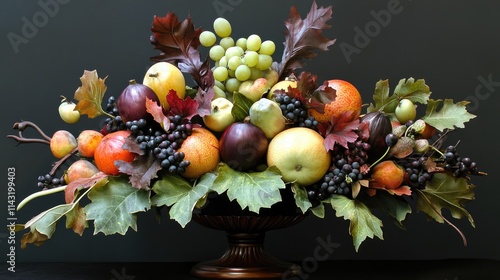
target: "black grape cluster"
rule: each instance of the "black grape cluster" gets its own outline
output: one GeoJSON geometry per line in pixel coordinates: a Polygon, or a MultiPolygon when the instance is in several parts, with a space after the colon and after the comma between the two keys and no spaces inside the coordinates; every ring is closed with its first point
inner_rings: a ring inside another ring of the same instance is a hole
{"type": "Polygon", "coordinates": [[[279,104],[282,111],[283,116],[284,116],[290,121],[297,126],[310,128],[317,131],[318,122],[312,116],[308,116],[307,108],[303,105],[301,101],[296,98],[292,98],[285,93],[275,93],[275,101],[279,104]]]}
{"type": "Polygon", "coordinates": [[[432,173],[428,172],[425,167],[425,163],[428,158],[424,156],[416,157],[402,159],[402,160],[398,161],[398,164],[404,167],[408,179],[407,180],[408,185],[412,188],[422,189],[426,187],[427,182],[432,179],[432,173]]]}
{"type": "Polygon", "coordinates": [[[37,186],[42,190],[49,189],[61,186],[65,184],[65,181],[63,177],[58,178],[58,177],[48,174],[44,174],[46,175],[42,175],[38,176],[37,181],[38,181],[37,186]]]}
{"type": "Polygon", "coordinates": [[[476,162],[472,161],[469,157],[461,157],[457,151],[455,146],[449,146],[445,149],[444,156],[444,169],[453,173],[454,176],[459,178],[462,177],[467,177],[467,175],[479,175],[478,167],[476,162]]]}
{"type": "Polygon", "coordinates": [[[115,117],[109,117],[104,120],[104,129],[106,133],[110,133],[115,132],[119,130],[126,130],[125,123],[124,123],[119,115],[117,107],[116,100],[114,96],[110,96],[107,101],[105,111],[115,117]]]}
{"type": "Polygon", "coordinates": [[[368,151],[371,149],[369,144],[360,140],[358,140],[352,143],[348,143],[348,149],[336,144],[333,151],[332,165],[321,181],[308,187],[308,196],[310,200],[323,200],[328,198],[333,194],[349,195],[351,192],[351,186],[353,182],[363,179],[362,166],[365,165],[368,159],[368,151]]]}
{"type": "Polygon", "coordinates": [[[192,125],[189,123],[183,123],[182,117],[178,115],[174,116],[169,116],[170,122],[170,127],[168,131],[165,131],[160,125],[155,122],[149,123],[144,119],[125,122],[125,127],[131,131],[131,135],[135,137],[135,141],[139,144],[140,149],[146,153],[152,153],[159,162],[162,167],[172,173],[183,174],[189,163],[189,161],[184,160],[185,154],[177,151],[181,146],[183,142],[192,132],[192,125]]]}

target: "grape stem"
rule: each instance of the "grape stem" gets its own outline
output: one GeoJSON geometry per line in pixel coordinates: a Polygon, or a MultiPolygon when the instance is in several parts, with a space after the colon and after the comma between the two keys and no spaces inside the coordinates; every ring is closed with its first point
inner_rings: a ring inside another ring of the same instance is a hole
{"type": "Polygon", "coordinates": [[[36,198],[47,195],[52,194],[63,191],[66,187],[66,185],[62,186],[40,191],[33,193],[25,198],[18,204],[17,209],[18,210],[19,210],[30,201],[36,198]]]}
{"type": "Polygon", "coordinates": [[[370,169],[381,161],[388,153],[391,148],[392,147],[387,147],[387,148],[384,154],[378,159],[369,166],[370,169]]]}
{"type": "Polygon", "coordinates": [[[18,135],[7,135],[8,138],[11,138],[16,140],[19,144],[24,143],[35,143],[50,144],[51,138],[42,131],[35,123],[28,121],[24,121],[20,122],[16,122],[13,126],[13,128],[18,130],[18,135]],[[23,136],[22,131],[29,127],[31,127],[35,129],[42,137],[43,138],[28,138],[23,136]]]}

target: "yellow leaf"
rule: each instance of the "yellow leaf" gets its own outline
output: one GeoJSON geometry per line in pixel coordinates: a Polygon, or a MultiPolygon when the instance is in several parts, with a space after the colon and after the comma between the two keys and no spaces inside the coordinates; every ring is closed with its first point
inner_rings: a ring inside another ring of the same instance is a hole
{"type": "Polygon", "coordinates": [[[94,118],[100,115],[105,114],[101,107],[101,103],[105,92],[107,88],[105,84],[106,77],[103,79],[98,77],[97,71],[95,70],[91,71],[85,70],[83,74],[80,78],[82,84],[75,92],[74,97],[78,102],[75,108],[81,114],[86,114],[90,118],[94,118]]]}

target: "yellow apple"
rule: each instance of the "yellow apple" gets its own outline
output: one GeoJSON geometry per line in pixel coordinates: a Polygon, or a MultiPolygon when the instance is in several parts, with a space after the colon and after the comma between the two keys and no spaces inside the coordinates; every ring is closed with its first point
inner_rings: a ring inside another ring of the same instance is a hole
{"type": "Polygon", "coordinates": [[[231,124],[235,122],[235,120],[232,114],[233,103],[227,99],[222,97],[211,100],[211,114],[203,116],[203,120],[206,126],[211,130],[217,132],[221,132],[227,128],[231,124]]]}
{"type": "Polygon", "coordinates": [[[303,127],[295,127],[286,129],[276,135],[270,142],[268,146],[267,159],[268,166],[276,166],[281,172],[283,181],[288,182],[295,182],[301,186],[307,186],[312,184],[321,179],[327,171],[331,163],[331,156],[325,147],[324,142],[324,138],[317,132],[311,129],[303,127]]]}

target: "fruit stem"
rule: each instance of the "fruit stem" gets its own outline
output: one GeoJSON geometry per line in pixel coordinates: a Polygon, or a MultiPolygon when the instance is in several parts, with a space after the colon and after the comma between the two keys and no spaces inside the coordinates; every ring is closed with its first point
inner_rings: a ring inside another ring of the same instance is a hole
{"type": "Polygon", "coordinates": [[[28,121],[24,121],[20,122],[16,122],[13,126],[13,128],[18,130],[18,136],[14,135],[7,135],[8,139],[9,138],[15,139],[19,143],[37,143],[50,144],[51,138],[42,131],[35,123],[28,121]],[[27,127],[31,127],[35,129],[42,137],[42,139],[36,138],[27,138],[22,135],[22,131],[24,131],[27,127]]]}
{"type": "Polygon", "coordinates": [[[19,210],[30,201],[35,198],[51,194],[59,192],[64,190],[66,186],[66,185],[62,186],[36,192],[28,196],[19,203],[17,207],[17,210],[19,210]]]}
{"type": "Polygon", "coordinates": [[[59,167],[69,158],[75,153],[78,151],[78,147],[75,147],[75,148],[63,157],[56,162],[54,164],[50,172],[49,171],[49,175],[53,176],[56,172],[59,167]]]}
{"type": "Polygon", "coordinates": [[[378,159],[369,166],[370,169],[381,161],[388,153],[391,148],[392,147],[387,147],[387,148],[384,154],[378,159]]]}
{"type": "Polygon", "coordinates": [[[432,145],[429,145],[430,148],[433,149],[433,150],[441,155],[441,157],[444,157],[444,153],[442,152],[437,148],[432,145]]]}

